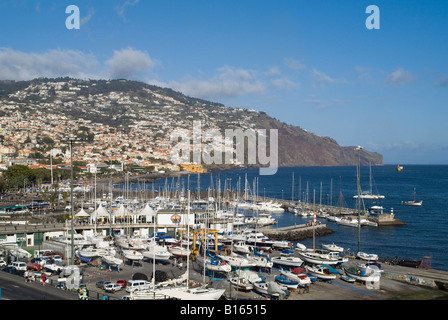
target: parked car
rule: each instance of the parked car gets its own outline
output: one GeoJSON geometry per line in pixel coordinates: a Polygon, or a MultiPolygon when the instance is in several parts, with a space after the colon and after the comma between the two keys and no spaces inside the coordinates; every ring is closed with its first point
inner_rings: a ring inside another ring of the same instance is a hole
{"type": "Polygon", "coordinates": [[[0,267],[2,268],[7,266],[7,264],[5,260],[0,260],[0,267]]]}
{"type": "Polygon", "coordinates": [[[100,280],[102,281],[98,281],[96,284],[96,287],[102,289],[104,289],[105,285],[109,283],[111,283],[111,281],[107,280],[100,280]]]}
{"type": "Polygon", "coordinates": [[[122,289],[122,286],[117,284],[118,283],[109,283],[104,286],[104,290],[107,292],[114,292],[118,291],[122,289]]]}
{"type": "Polygon", "coordinates": [[[22,271],[26,271],[27,267],[27,266],[25,262],[21,262],[18,261],[14,262],[13,261],[12,266],[17,270],[22,271]]]}
{"type": "Polygon", "coordinates": [[[123,288],[125,288],[127,283],[126,280],[122,279],[120,279],[115,282],[123,288]]]}
{"type": "Polygon", "coordinates": [[[138,290],[146,290],[150,288],[150,284],[148,281],[142,280],[131,280],[127,283],[126,287],[126,291],[130,293],[135,291],[138,290]]]}

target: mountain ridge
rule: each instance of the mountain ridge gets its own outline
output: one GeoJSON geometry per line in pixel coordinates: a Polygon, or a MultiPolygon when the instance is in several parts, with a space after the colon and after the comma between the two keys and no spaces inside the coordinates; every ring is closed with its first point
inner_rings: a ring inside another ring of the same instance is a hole
{"type": "MultiPolygon", "coordinates": [[[[77,127],[93,123],[98,123],[110,127],[109,131],[132,133],[144,129],[149,138],[159,142],[167,140],[167,133],[174,128],[192,128],[191,123],[195,120],[200,120],[204,128],[234,129],[239,128],[244,129],[278,129],[278,165],[282,167],[303,166],[342,166],[358,164],[358,159],[362,165],[383,165],[382,155],[362,149],[356,152],[355,146],[341,146],[332,138],[319,136],[296,126],[284,123],[263,112],[250,109],[226,107],[222,104],[188,96],[169,88],[164,88],[142,82],[122,79],[112,80],[80,80],[80,79],[64,78],[42,78],[25,81],[0,81],[0,98],[3,114],[10,103],[16,103],[20,112],[28,111],[46,115],[53,114],[67,117],[67,121],[75,124],[72,128],[76,128],[77,122],[85,121],[77,127]]],[[[90,131],[99,134],[93,125],[90,131]]]]}

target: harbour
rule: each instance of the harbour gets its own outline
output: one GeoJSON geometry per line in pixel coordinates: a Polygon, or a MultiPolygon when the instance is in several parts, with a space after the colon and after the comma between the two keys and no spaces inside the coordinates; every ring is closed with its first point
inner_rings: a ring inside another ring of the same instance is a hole
{"type": "MultiPolygon", "coordinates": [[[[348,299],[361,299],[358,292],[364,292],[362,299],[427,299],[443,299],[446,290],[447,272],[438,268],[432,255],[405,256],[408,262],[414,263],[413,268],[398,264],[398,260],[382,254],[383,247],[375,246],[365,240],[370,233],[379,234],[393,233],[413,223],[408,219],[403,223],[399,208],[394,211],[400,219],[391,225],[364,226],[360,229],[362,251],[380,253],[375,262],[381,265],[380,288],[366,288],[366,284],[358,281],[353,284],[345,281],[344,262],[356,266],[366,263],[356,255],[357,228],[341,225],[327,218],[334,216],[352,217],[358,219],[353,208],[322,204],[316,201],[306,203],[297,200],[262,197],[257,203],[267,210],[243,208],[250,202],[241,202],[241,208],[232,205],[232,199],[242,195],[241,190],[226,191],[226,198],[222,195],[222,206],[203,207],[212,203],[207,190],[190,199],[189,205],[186,197],[178,197],[183,200],[182,205],[170,202],[170,207],[157,207],[148,189],[140,205],[132,207],[122,196],[123,190],[113,189],[113,199],[123,199],[112,205],[107,203],[104,209],[113,209],[99,219],[92,219],[94,211],[86,209],[88,216],[78,218],[72,227],[70,218],[63,223],[49,223],[51,215],[40,215],[41,223],[25,222],[26,218],[4,221],[0,227],[0,233],[3,243],[16,242],[26,249],[34,250],[51,249],[63,253],[66,265],[71,264],[72,253],[70,241],[56,245],[73,230],[85,240],[96,238],[109,239],[118,259],[123,260],[119,268],[112,268],[100,257],[81,259],[77,255],[76,264],[91,278],[85,277],[90,299],[121,299],[125,296],[131,297],[122,290],[108,293],[93,287],[100,279],[109,281],[125,278],[127,282],[138,272],[151,279],[156,272],[163,271],[172,281],[183,274],[178,271],[185,271],[188,260],[189,266],[189,279],[216,289],[224,290],[221,299],[239,299],[260,300],[268,297],[251,289],[246,291],[236,290],[229,280],[235,277],[238,268],[232,267],[230,273],[214,272],[205,266],[211,264],[219,253],[221,264],[236,249],[236,240],[222,241],[223,230],[233,224],[234,229],[226,229],[236,234],[238,229],[245,230],[251,229],[278,243],[276,247],[258,247],[257,251],[249,251],[249,256],[255,256],[255,252],[261,253],[259,257],[281,262],[282,255],[290,260],[302,258],[299,249],[303,244],[308,252],[320,250],[324,244],[335,243],[345,248],[339,255],[345,261],[334,267],[335,277],[329,282],[315,279],[306,286],[283,290],[286,300],[315,299],[337,299],[342,296],[348,299]],[[164,263],[153,264],[150,257],[133,262],[125,257],[123,248],[117,247],[117,238],[141,238],[145,244],[151,242],[154,231],[161,231],[178,240],[183,239],[190,244],[191,259],[174,255],[164,263]],[[257,225],[254,219],[263,214],[275,220],[264,225],[257,225]],[[212,259],[204,263],[197,259],[204,255],[204,245],[212,252],[212,259]],[[312,208],[312,215],[303,216],[293,211],[294,207],[307,211],[312,208]],[[119,215],[121,204],[127,204],[129,217],[119,215]],[[236,227],[237,217],[246,219],[247,224],[236,227]],[[424,288],[426,293],[422,296],[409,294],[424,288]],[[141,214],[149,202],[154,211],[141,214]],[[271,212],[266,207],[266,203],[276,203],[271,212]],[[207,232],[210,242],[202,243],[207,232]],[[178,223],[181,221],[187,222],[189,226],[178,223]],[[216,241],[219,235],[219,251],[216,241]],[[180,268],[178,263],[181,259],[183,264],[180,268]],[[133,215],[130,208],[135,208],[133,215]],[[343,236],[350,240],[342,240],[343,236]]],[[[308,263],[303,262],[295,267],[266,264],[266,268],[254,265],[244,266],[248,271],[255,272],[266,283],[274,283],[282,277],[284,269],[305,269],[308,263]]],[[[49,272],[49,277],[53,283],[60,283],[60,277],[49,272]]],[[[282,295],[278,292],[268,298],[277,298],[282,295]]],[[[307,273],[302,271],[295,277],[303,276],[307,273]]],[[[75,214],[82,212],[81,208],[76,208],[75,214]]],[[[40,214],[34,214],[35,220],[40,214]]]]}

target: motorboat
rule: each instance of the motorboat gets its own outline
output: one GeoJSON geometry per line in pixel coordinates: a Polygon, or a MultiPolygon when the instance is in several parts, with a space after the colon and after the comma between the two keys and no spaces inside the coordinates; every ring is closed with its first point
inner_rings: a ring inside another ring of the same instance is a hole
{"type": "Polygon", "coordinates": [[[344,248],[341,247],[336,245],[333,243],[331,244],[322,244],[322,247],[327,250],[341,253],[344,251],[344,248]]]}
{"type": "Polygon", "coordinates": [[[376,254],[370,254],[362,252],[358,252],[356,256],[360,259],[362,260],[369,261],[377,261],[378,259],[378,255],[376,254]]]}
{"type": "Polygon", "coordinates": [[[337,224],[345,226],[354,227],[358,227],[359,223],[358,224],[358,219],[344,218],[339,219],[341,220],[336,221],[337,224]]]}
{"type": "Polygon", "coordinates": [[[303,251],[307,250],[306,246],[302,244],[297,242],[295,245],[295,248],[294,249],[298,251],[303,251]]]}
{"type": "Polygon", "coordinates": [[[254,262],[250,261],[246,258],[240,255],[233,253],[229,254],[231,255],[218,255],[218,257],[225,261],[229,264],[234,267],[242,268],[249,267],[253,267],[257,265],[254,262]]]}
{"type": "Polygon", "coordinates": [[[234,244],[233,245],[233,250],[240,253],[246,254],[250,253],[250,247],[244,242],[246,241],[238,241],[234,244]]]}
{"type": "Polygon", "coordinates": [[[144,256],[143,256],[142,252],[134,250],[122,250],[122,252],[125,258],[132,261],[139,261],[143,260],[144,256]]]}
{"type": "Polygon", "coordinates": [[[77,255],[80,256],[87,258],[93,258],[100,257],[109,253],[110,253],[109,250],[104,249],[100,249],[89,247],[88,248],[84,248],[76,251],[77,255]]]}
{"type": "Polygon", "coordinates": [[[249,261],[249,262],[254,263],[256,267],[265,268],[271,268],[273,267],[273,263],[268,256],[259,252],[255,249],[253,253],[253,255],[246,255],[246,259],[250,260],[249,261]]]}
{"type": "Polygon", "coordinates": [[[149,260],[153,260],[154,259],[160,261],[164,261],[169,260],[169,259],[172,255],[170,252],[162,247],[162,249],[155,248],[151,248],[147,250],[142,252],[142,255],[149,260]]]}
{"type": "MultiPolygon", "coordinates": [[[[305,286],[311,284],[311,281],[307,274],[303,273],[296,273],[294,272],[295,268],[293,271],[293,272],[286,270],[282,270],[284,269],[280,270],[280,274],[292,280],[298,281],[299,286],[305,286]]],[[[304,269],[303,269],[303,270],[307,271],[304,269]]]]}
{"type": "Polygon", "coordinates": [[[226,262],[218,257],[212,256],[206,256],[205,258],[202,256],[197,256],[196,259],[199,265],[204,266],[207,270],[217,272],[222,272],[227,273],[231,272],[231,265],[226,263],[226,262]]]}
{"type": "Polygon", "coordinates": [[[278,223],[276,222],[278,221],[269,214],[265,213],[260,213],[257,220],[256,219],[256,224],[260,226],[265,226],[274,224],[278,223]]]}
{"type": "Polygon", "coordinates": [[[169,252],[174,255],[177,256],[181,257],[185,257],[189,256],[191,252],[190,251],[188,248],[186,248],[179,244],[175,245],[173,244],[172,246],[168,247],[169,252]]]}
{"type": "Polygon", "coordinates": [[[279,249],[288,249],[293,247],[293,245],[290,241],[282,240],[277,240],[279,241],[274,241],[272,247],[279,249]]]}
{"type": "Polygon", "coordinates": [[[323,264],[334,265],[340,262],[339,259],[339,253],[337,252],[325,250],[317,249],[308,249],[310,250],[302,251],[298,251],[298,255],[299,255],[301,259],[308,263],[312,264],[316,264],[318,265],[323,264]]]}
{"type": "Polygon", "coordinates": [[[101,259],[108,264],[114,266],[118,266],[122,264],[123,264],[123,260],[119,258],[114,255],[109,254],[108,256],[107,254],[102,256],[101,255],[101,259]]]}
{"type": "Polygon", "coordinates": [[[274,241],[273,241],[260,232],[251,232],[246,238],[246,244],[252,246],[261,248],[268,249],[272,248],[274,241]]]}
{"type": "Polygon", "coordinates": [[[146,250],[142,252],[143,256],[148,259],[151,260],[153,259],[161,261],[165,261],[169,259],[172,255],[172,253],[164,246],[162,246],[156,243],[153,238],[153,240],[146,243],[146,250]]]}
{"type": "Polygon", "coordinates": [[[282,299],[285,297],[289,295],[288,290],[283,290],[279,284],[273,281],[269,281],[261,280],[263,281],[254,282],[253,285],[254,289],[253,290],[262,295],[277,299],[282,299]]]}
{"type": "Polygon", "coordinates": [[[290,268],[293,267],[299,267],[303,264],[303,260],[298,257],[290,256],[279,256],[281,257],[272,258],[271,261],[275,264],[286,267],[290,268]]]}
{"type": "Polygon", "coordinates": [[[9,253],[14,256],[18,259],[26,258],[24,259],[26,259],[31,257],[32,255],[27,251],[18,246],[14,246],[9,248],[9,253]]]}

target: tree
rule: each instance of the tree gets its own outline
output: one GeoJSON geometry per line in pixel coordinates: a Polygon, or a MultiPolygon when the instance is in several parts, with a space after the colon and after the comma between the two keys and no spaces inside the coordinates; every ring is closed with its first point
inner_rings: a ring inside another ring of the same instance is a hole
{"type": "Polygon", "coordinates": [[[4,174],[5,179],[8,187],[17,187],[19,188],[25,186],[25,184],[34,184],[36,179],[34,172],[28,167],[24,165],[13,165],[8,168],[4,174]]]}

